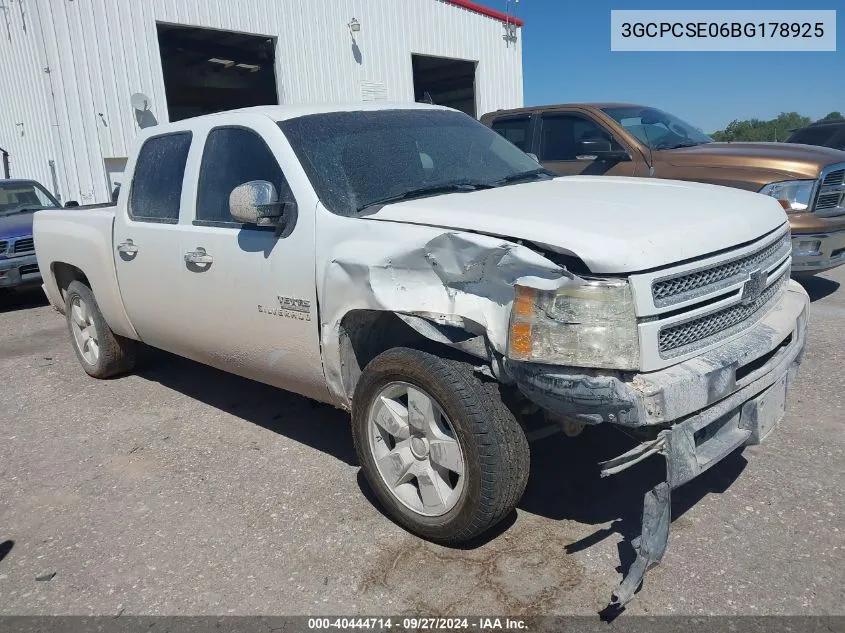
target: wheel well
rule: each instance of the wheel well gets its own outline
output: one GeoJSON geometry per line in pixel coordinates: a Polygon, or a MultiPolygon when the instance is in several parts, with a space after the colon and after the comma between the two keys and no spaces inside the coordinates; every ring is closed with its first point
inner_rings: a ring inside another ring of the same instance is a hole
{"type": "Polygon", "coordinates": [[[80,281],[90,288],[91,285],[86,276],[79,268],[69,264],[61,262],[54,262],[51,267],[52,273],[63,298],[64,298],[68,287],[72,281],[80,281]]]}
{"type": "Polygon", "coordinates": [[[386,350],[397,347],[406,347],[423,350],[444,357],[471,361],[477,364],[484,361],[467,353],[426,337],[417,331],[392,312],[368,310],[354,310],[345,315],[340,326],[340,339],[341,373],[345,392],[351,400],[360,375],[366,365],[374,358],[386,350]]]}

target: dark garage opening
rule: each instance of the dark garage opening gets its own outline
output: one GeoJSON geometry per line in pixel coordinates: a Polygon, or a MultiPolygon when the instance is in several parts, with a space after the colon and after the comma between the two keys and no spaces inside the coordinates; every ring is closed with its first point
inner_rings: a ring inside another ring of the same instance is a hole
{"type": "Polygon", "coordinates": [[[157,28],[169,118],[172,122],[195,116],[249,106],[278,104],[275,71],[275,38],[210,29],[180,26],[158,23],[157,28]]]}
{"type": "Polygon", "coordinates": [[[470,61],[413,54],[412,62],[415,102],[429,102],[454,108],[476,118],[475,81],[476,62],[470,61]]]}

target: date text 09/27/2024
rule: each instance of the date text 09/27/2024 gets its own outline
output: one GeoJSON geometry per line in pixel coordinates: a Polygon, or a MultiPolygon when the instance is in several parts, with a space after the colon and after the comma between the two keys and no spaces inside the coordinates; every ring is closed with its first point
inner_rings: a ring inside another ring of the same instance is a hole
{"type": "Polygon", "coordinates": [[[524,620],[516,618],[480,617],[475,618],[457,617],[446,618],[440,617],[404,617],[400,618],[384,617],[326,617],[322,618],[308,618],[308,630],[349,630],[360,629],[376,631],[463,630],[477,630],[481,631],[502,630],[527,630],[527,624],[524,620]]]}

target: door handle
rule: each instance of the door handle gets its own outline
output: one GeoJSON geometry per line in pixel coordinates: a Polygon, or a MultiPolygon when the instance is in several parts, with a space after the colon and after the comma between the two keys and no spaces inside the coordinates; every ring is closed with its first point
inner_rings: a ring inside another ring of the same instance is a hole
{"type": "Polygon", "coordinates": [[[138,247],[134,245],[133,239],[128,239],[123,242],[119,244],[117,248],[118,252],[125,254],[132,255],[136,254],[138,251],[138,247]]]}
{"type": "Polygon", "coordinates": [[[203,247],[197,247],[195,251],[185,253],[184,258],[185,262],[189,264],[211,264],[213,260],[212,256],[208,254],[203,247]]]}

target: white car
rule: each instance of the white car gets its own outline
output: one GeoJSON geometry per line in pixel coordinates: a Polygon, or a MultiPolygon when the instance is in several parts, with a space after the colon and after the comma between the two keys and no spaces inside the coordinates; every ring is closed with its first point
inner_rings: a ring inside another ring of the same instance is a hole
{"type": "MultiPolygon", "coordinates": [[[[786,392],[802,357],[808,319],[808,296],[790,277],[790,236],[786,215],[769,197],[716,186],[661,180],[596,177],[554,177],[508,141],[466,115],[438,106],[360,103],[347,106],[260,107],[211,115],[147,129],[138,140],[116,206],[105,209],[41,211],[35,217],[35,242],[46,294],[66,319],[74,347],[85,372],[100,378],[131,370],[137,341],[349,410],[359,462],[378,499],[397,522],[420,536],[445,543],[467,541],[488,529],[516,508],[529,474],[529,446],[523,424],[524,412],[539,412],[573,436],[586,425],[615,424],[641,440],[631,451],[601,466],[607,476],[656,454],[667,461],[666,480],[647,493],[637,561],[611,598],[617,607],[631,599],[647,567],[661,559],[669,532],[669,493],[743,445],[758,443],[783,417],[786,392]]],[[[560,477],[579,478],[562,464],[560,477]]]]}

